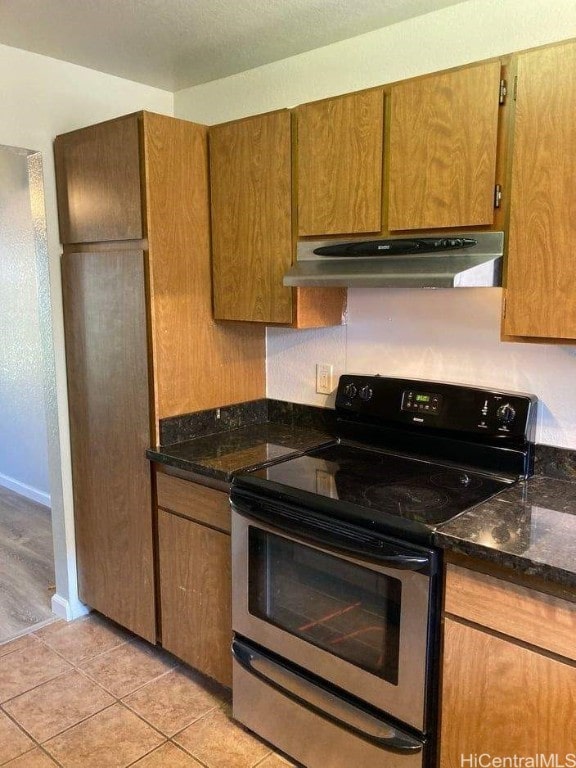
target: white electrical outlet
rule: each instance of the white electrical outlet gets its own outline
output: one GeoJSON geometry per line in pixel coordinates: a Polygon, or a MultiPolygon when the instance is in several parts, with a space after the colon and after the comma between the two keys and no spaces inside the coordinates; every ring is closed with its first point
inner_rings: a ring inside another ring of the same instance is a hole
{"type": "Polygon", "coordinates": [[[331,394],[333,389],[333,365],[318,363],[316,366],[316,392],[320,394],[331,394]]]}

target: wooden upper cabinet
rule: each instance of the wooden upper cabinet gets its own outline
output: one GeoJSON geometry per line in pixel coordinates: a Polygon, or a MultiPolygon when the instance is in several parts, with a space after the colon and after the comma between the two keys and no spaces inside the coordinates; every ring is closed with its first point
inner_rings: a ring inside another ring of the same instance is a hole
{"type": "Polygon", "coordinates": [[[120,119],[113,120],[59,136],[55,139],[55,163],[58,192],[58,207],[61,243],[65,244],[142,239],[145,235],[142,213],[142,196],[140,180],[140,141],[139,114],[132,114],[120,119]]]}
{"type": "Polygon", "coordinates": [[[509,237],[503,332],[511,336],[569,339],[576,339],[576,259],[573,252],[576,239],[576,199],[574,188],[576,173],[576,43],[572,42],[536,50],[519,55],[517,61],[517,96],[514,122],[509,237]]]}
{"type": "Polygon", "coordinates": [[[498,61],[474,66],[399,83],[392,87],[390,99],[388,226],[392,230],[407,230],[492,225],[494,218],[494,199],[498,135],[498,116],[501,67],[498,61]]]}
{"type": "Polygon", "coordinates": [[[295,288],[283,287],[283,277],[290,267],[294,256],[294,229],[292,215],[292,148],[291,114],[287,109],[211,127],[209,132],[211,191],[214,316],[218,320],[231,320],[290,325],[299,328],[342,324],[346,295],[345,289],[295,288]]]}
{"type": "Polygon", "coordinates": [[[298,231],[299,236],[380,232],[382,223],[382,195],[384,96],[381,88],[334,98],[297,107],[298,231]]]}
{"type": "Polygon", "coordinates": [[[216,319],[292,323],[292,291],[282,285],[282,277],[292,264],[291,169],[291,118],[287,109],[209,128],[210,154],[213,260],[214,312],[216,319]]]}
{"type": "Polygon", "coordinates": [[[384,123],[384,98],[383,89],[379,88],[298,106],[296,110],[298,145],[297,153],[298,175],[298,235],[350,234],[364,232],[379,232],[382,225],[382,154],[384,123]]]}

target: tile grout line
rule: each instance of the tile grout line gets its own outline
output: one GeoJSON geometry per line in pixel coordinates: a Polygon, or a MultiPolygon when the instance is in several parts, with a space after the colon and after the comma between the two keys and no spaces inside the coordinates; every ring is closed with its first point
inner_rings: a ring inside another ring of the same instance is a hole
{"type": "MultiPolygon", "coordinates": [[[[2,708],[3,714],[17,726],[19,730],[23,732],[32,742],[32,747],[21,754],[1,764],[4,765],[12,760],[18,759],[23,756],[38,748],[52,759],[52,757],[32,735],[17,721],[7,712],[2,708]]],[[[56,760],[53,761],[61,768],[62,768],[61,763],[56,760]]]]}
{"type": "Polygon", "coordinates": [[[8,714],[4,709],[5,704],[9,703],[20,696],[35,690],[43,685],[59,678],[74,671],[74,667],[69,668],[71,669],[65,670],[35,685],[28,689],[22,691],[0,702],[0,709],[8,714]]]}
{"type": "Polygon", "coordinates": [[[104,651],[100,651],[92,656],[89,656],[78,661],[72,661],[66,657],[63,653],[53,646],[43,638],[36,635],[38,641],[69,663],[76,667],[81,663],[87,662],[100,657],[109,652],[125,645],[133,642],[133,639],[124,640],[117,645],[104,651]]]}
{"type": "MultiPolygon", "coordinates": [[[[169,744],[191,758],[200,766],[211,768],[210,762],[206,763],[197,756],[175,740],[184,731],[204,718],[215,712],[221,711],[229,721],[234,722],[226,709],[228,701],[206,688],[206,692],[212,697],[213,705],[170,736],[166,734],[123,700],[147,688],[172,673],[182,673],[188,678],[188,672],[194,671],[168,654],[168,659],[161,659],[166,663],[177,663],[128,692],[121,695],[115,694],[94,678],[80,665],[86,664],[138,641],[136,637],[129,637],[111,648],[77,661],[72,661],[42,637],[30,632],[30,637],[57,656],[67,665],[68,669],[36,685],[11,697],[0,705],[0,709],[30,740],[33,746],[23,754],[30,752],[37,748],[58,766],[62,768],[62,764],[48,750],[45,745],[51,740],[63,735],[118,704],[158,735],[161,741],[125,767],[134,765],[155,751],[169,744]],[[25,729],[14,717],[4,710],[4,704],[8,704],[18,698],[73,672],[80,674],[83,679],[96,686],[112,699],[111,703],[77,721],[40,742],[25,729]]],[[[251,768],[257,768],[276,752],[271,748],[264,756],[251,764],[251,768]]],[[[143,648],[153,656],[155,652],[162,654],[166,653],[161,647],[146,643],[143,648]]],[[[189,680],[200,688],[204,688],[203,681],[192,675],[189,680]]],[[[264,747],[271,747],[268,743],[258,739],[264,747]]],[[[241,728],[251,736],[255,736],[251,731],[241,728]]],[[[20,651],[30,650],[28,646],[20,651]]],[[[4,655],[19,652],[16,650],[4,655]]]]}
{"type": "MultiPolygon", "coordinates": [[[[3,646],[23,639],[27,637],[34,637],[35,640],[39,640],[34,633],[61,620],[55,616],[52,618],[46,619],[29,626],[28,628],[24,629],[12,636],[0,641],[0,651],[3,646]]],[[[7,652],[9,653],[3,654],[0,653],[0,658],[5,655],[9,655],[12,651],[7,652]]]]}
{"type": "Polygon", "coordinates": [[[166,670],[157,676],[151,679],[131,690],[125,693],[120,696],[107,688],[82,667],[75,666],[75,670],[91,682],[95,684],[110,695],[120,701],[124,698],[129,696],[141,690],[151,683],[153,683],[162,678],[174,670],[173,668],[166,670]]]}

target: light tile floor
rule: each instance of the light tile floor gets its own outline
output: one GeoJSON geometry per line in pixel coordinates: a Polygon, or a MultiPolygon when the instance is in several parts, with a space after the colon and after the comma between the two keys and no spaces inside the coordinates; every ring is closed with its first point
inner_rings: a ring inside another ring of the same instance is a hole
{"type": "Polygon", "coordinates": [[[57,622],[0,646],[0,765],[12,768],[121,768],[132,766],[140,768],[284,768],[294,765],[231,719],[229,692],[181,664],[170,655],[139,640],[95,613],[71,623],[57,622]]]}

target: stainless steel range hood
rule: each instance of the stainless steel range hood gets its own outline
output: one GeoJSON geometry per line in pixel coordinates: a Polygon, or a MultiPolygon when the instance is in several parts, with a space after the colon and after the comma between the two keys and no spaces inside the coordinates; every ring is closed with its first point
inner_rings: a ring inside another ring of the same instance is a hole
{"type": "Polygon", "coordinates": [[[288,286],[359,287],[406,287],[429,288],[474,287],[492,287],[501,285],[504,232],[471,232],[446,235],[419,235],[381,239],[356,238],[343,241],[300,241],[297,250],[297,262],[284,276],[283,285],[288,286]],[[314,253],[319,249],[325,253],[314,253]]]}

